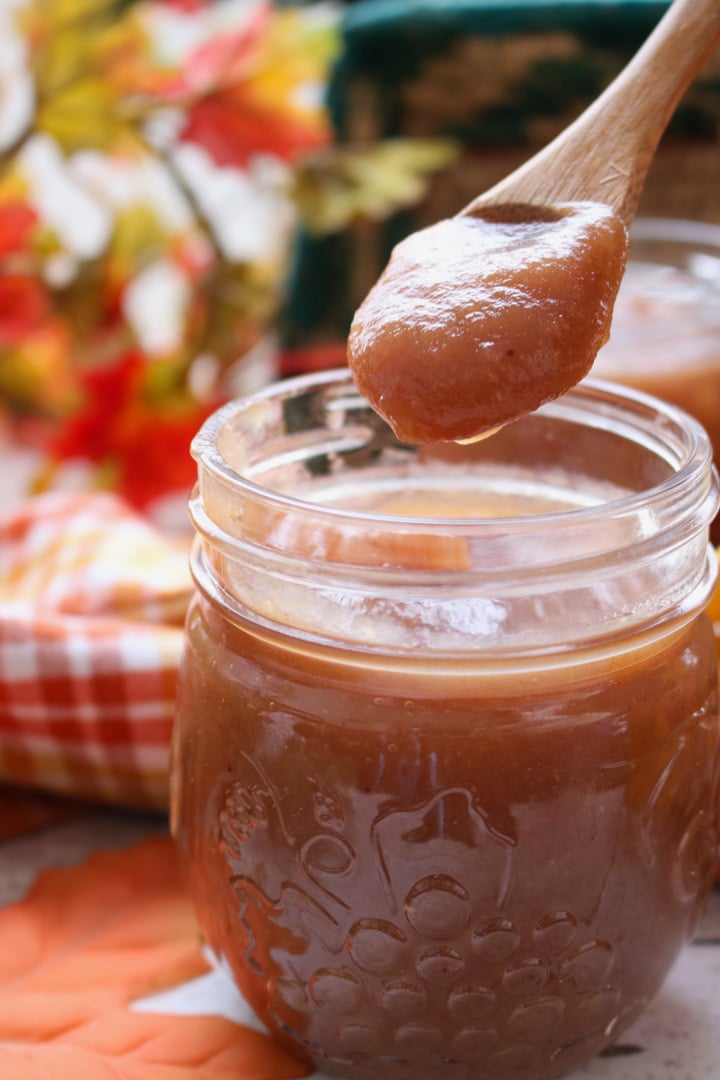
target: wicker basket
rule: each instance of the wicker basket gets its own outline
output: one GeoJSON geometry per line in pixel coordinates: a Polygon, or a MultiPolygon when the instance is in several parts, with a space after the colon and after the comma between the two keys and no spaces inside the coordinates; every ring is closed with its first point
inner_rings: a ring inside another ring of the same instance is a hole
{"type": "MultiPolygon", "coordinates": [[[[555,0],[506,0],[442,3],[437,0],[361,0],[348,7],[344,20],[344,50],[331,87],[330,102],[339,141],[362,142],[401,135],[424,136],[451,135],[460,141],[461,153],[453,165],[436,177],[426,200],[412,212],[380,224],[364,223],[340,234],[320,239],[302,238],[286,315],[286,338],[291,346],[344,338],[351,315],[383,267],[393,244],[408,231],[452,214],[543,146],[581,112],[616,75],[662,15],[668,4],[657,0],[555,0]]],[[[653,162],[639,210],[644,215],[691,218],[720,222],[720,54],[717,50],[678,108],[653,162]]]]}

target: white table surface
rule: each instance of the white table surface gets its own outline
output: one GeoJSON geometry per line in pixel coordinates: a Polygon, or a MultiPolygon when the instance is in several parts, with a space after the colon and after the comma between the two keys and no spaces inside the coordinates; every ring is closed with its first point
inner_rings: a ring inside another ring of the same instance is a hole
{"type": "MultiPolygon", "coordinates": [[[[620,1042],[591,1064],[571,1074],[578,1080],[720,1080],[720,889],[715,889],[696,940],[683,951],[661,991],[639,1021],[621,1037],[620,1042]]],[[[20,899],[42,867],[74,865],[96,850],[125,847],[163,825],[159,822],[111,813],[54,827],[0,844],[0,906],[20,899]]],[[[259,1027],[222,970],[214,970],[210,974],[137,1004],[137,1008],[184,1013],[214,1013],[259,1027]]],[[[311,1080],[326,1080],[319,1072],[311,1080]]]]}

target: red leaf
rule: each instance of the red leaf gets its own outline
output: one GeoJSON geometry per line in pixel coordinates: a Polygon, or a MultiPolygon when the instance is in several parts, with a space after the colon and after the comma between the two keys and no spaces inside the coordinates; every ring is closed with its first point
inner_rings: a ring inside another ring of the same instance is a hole
{"type": "Polygon", "coordinates": [[[243,27],[236,31],[219,34],[193,51],[184,66],[181,79],[183,92],[192,94],[205,93],[218,88],[229,82],[236,82],[247,74],[248,65],[252,64],[269,23],[270,7],[265,4],[252,13],[243,27]]]}
{"type": "Polygon", "coordinates": [[[31,275],[0,275],[0,345],[9,345],[20,344],[26,336],[40,327],[47,317],[49,308],[46,294],[41,284],[31,275]]]}
{"type": "Polygon", "coordinates": [[[303,153],[323,147],[328,143],[328,132],[323,125],[311,121],[305,122],[297,117],[265,109],[245,97],[242,87],[235,86],[206,97],[189,110],[184,128],[181,133],[181,140],[195,142],[204,148],[219,166],[245,167],[253,156],[260,153],[271,154],[290,163],[303,153]]]}
{"type": "Polygon", "coordinates": [[[84,373],[81,380],[85,399],[81,410],[57,430],[51,446],[52,456],[59,459],[79,457],[95,462],[101,462],[113,448],[115,417],[127,407],[142,374],[142,357],[136,352],[132,351],[123,356],[117,363],[92,369],[84,373]]]}
{"type": "Polygon", "coordinates": [[[58,428],[51,442],[50,453],[55,460],[83,459],[112,468],[115,490],[134,506],[142,508],[161,495],[191,488],[197,470],[189,452],[190,441],[204,420],[217,403],[198,403],[191,399],[155,401],[144,397],[145,360],[140,353],[131,350],[114,365],[91,370],[83,376],[84,404],[80,411],[58,428]]]}
{"type": "Polygon", "coordinates": [[[30,206],[19,200],[14,200],[0,205],[0,257],[21,252],[26,249],[31,232],[37,221],[37,214],[30,206]]]}
{"type": "Polygon", "coordinates": [[[190,14],[210,7],[210,0],[162,0],[162,5],[167,8],[173,9],[190,14]]]}

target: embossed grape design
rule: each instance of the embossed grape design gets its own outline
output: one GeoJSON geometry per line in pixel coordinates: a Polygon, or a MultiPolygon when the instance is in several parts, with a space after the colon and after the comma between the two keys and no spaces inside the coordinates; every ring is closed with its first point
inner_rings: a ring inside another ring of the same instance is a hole
{"type": "Polygon", "coordinates": [[[338,1014],[338,1050],[350,1054],[368,1046],[374,1039],[360,1040],[357,1023],[342,1024],[339,1019],[344,1010],[355,1013],[362,1003],[377,1003],[373,1023],[382,1025],[384,1012],[394,1023],[394,1041],[400,1055],[407,1050],[429,1054],[437,1050],[463,1059],[483,1058],[496,1073],[514,1075],[534,1067],[540,1055],[534,1044],[545,1041],[571,1009],[582,1030],[589,1033],[605,1027],[620,1007],[620,991],[609,983],[615,958],[610,944],[584,935],[572,913],[565,911],[549,912],[538,920],[528,938],[509,917],[498,917],[474,926],[468,889],[450,875],[434,875],[416,882],[405,899],[403,925],[379,919],[362,919],[351,925],[345,948],[355,967],[341,971],[324,970],[325,983],[338,991],[325,996],[323,1003],[338,1014]],[[405,964],[406,978],[384,981],[383,976],[405,964]],[[351,979],[357,992],[352,1000],[342,994],[343,980],[351,979]],[[470,936],[472,960],[464,961],[465,951],[458,935],[470,936]],[[469,977],[479,969],[487,975],[487,986],[469,977]],[[436,1022],[439,1008],[444,1014],[442,1026],[436,1022]],[[455,1031],[447,1045],[447,1027],[455,1031]]]}
{"type": "MultiPolygon", "coordinates": [[[[290,836],[282,822],[283,852],[276,851],[276,884],[260,890],[258,878],[268,881],[268,837],[276,794],[260,784],[231,789],[221,819],[222,844],[234,870],[246,868],[232,878],[248,940],[246,959],[271,997],[270,1016],[279,1027],[338,1072],[357,1061],[392,1074],[418,1055],[442,1063],[482,1061],[493,1076],[524,1076],[548,1058],[549,1045],[563,1046],[564,1030],[598,1038],[622,1010],[622,991],[613,983],[614,951],[609,942],[591,936],[571,911],[560,908],[543,913],[529,926],[514,915],[510,901],[489,919],[485,885],[459,875],[458,847],[445,838],[446,870],[408,879],[406,860],[401,872],[383,852],[395,849],[378,841],[379,875],[385,882],[385,903],[371,914],[358,918],[354,883],[359,857],[343,832],[344,817],[339,799],[314,784],[311,799],[315,826],[308,835],[290,836]],[[262,910],[269,925],[292,931],[293,948],[285,952],[276,944],[260,953],[257,925],[247,914],[262,910]],[[321,1014],[323,1051],[316,1045],[313,1032],[321,1014]],[[323,944],[318,949],[307,932],[311,923],[323,944]],[[300,878],[290,885],[289,865],[300,867],[300,878]],[[388,1045],[395,1047],[391,1065],[380,1056],[388,1045]],[[396,871],[409,885],[397,896],[396,871]]],[[[512,847],[485,827],[468,792],[453,791],[458,819],[478,850],[487,849],[486,870],[500,895],[512,864],[512,847]]],[[[423,806],[384,815],[372,824],[378,835],[424,836],[438,797],[423,806]]]]}
{"type": "Polygon", "coordinates": [[[233,853],[239,857],[241,845],[247,841],[253,829],[266,828],[268,823],[270,796],[266,789],[258,785],[246,786],[234,784],[226,799],[224,808],[220,816],[220,828],[222,840],[233,853]]]}

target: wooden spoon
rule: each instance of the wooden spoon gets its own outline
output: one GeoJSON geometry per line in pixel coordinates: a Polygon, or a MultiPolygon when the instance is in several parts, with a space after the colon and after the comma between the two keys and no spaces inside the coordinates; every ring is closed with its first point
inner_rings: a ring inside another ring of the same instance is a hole
{"type": "Polygon", "coordinates": [[[410,442],[467,441],[487,433],[561,395],[586,376],[600,347],[607,339],[614,302],[627,259],[629,227],[653,154],[678,101],[720,38],[720,0],[676,0],[646,42],[618,78],[567,130],[513,174],[473,201],[457,215],[408,237],[395,248],[390,263],[355,315],[348,342],[348,361],[358,388],[401,439],[410,442]]]}
{"type": "Polygon", "coordinates": [[[633,219],[648,170],[659,141],[677,105],[720,39],[720,0],[676,0],[623,71],[576,121],[533,157],[491,189],[476,198],[461,212],[471,213],[492,203],[540,203],[590,200],[609,205],[628,226],[633,219]]]}

